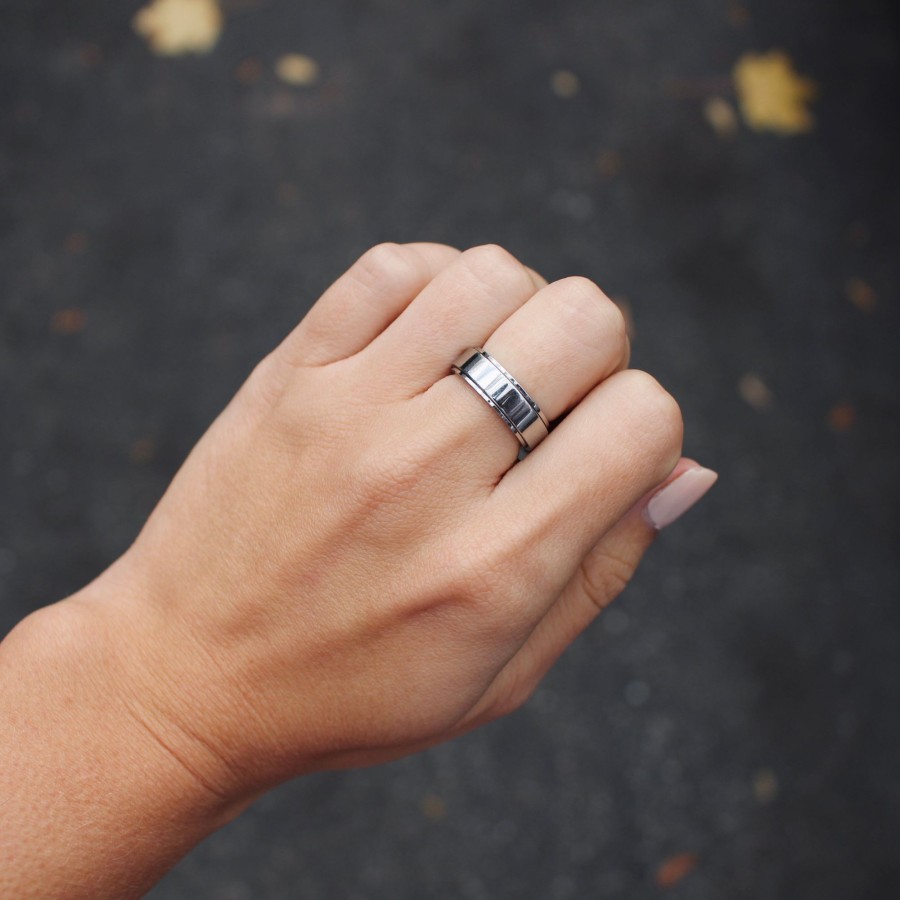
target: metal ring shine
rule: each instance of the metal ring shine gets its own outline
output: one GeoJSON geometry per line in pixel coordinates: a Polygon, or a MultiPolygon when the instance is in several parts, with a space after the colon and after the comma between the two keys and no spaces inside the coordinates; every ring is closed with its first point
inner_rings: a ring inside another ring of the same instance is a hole
{"type": "Polygon", "coordinates": [[[521,446],[519,459],[540,443],[549,434],[549,422],[539,406],[509,372],[495,359],[481,348],[469,348],[456,359],[451,371],[459,375],[488,405],[492,407],[517,438],[521,446]]]}

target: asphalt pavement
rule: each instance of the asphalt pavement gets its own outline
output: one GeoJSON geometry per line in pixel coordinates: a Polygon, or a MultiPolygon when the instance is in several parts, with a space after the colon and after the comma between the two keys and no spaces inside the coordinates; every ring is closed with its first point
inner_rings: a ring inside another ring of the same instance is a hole
{"type": "Polygon", "coordinates": [[[687,453],[721,473],[704,503],[663,534],[628,591],[569,651],[523,711],[468,737],[388,767],[304,778],[278,789],[191,854],[150,895],[156,900],[282,898],[521,900],[654,897],[766,900],[886,900],[900,896],[900,385],[898,381],[900,36],[892,3],[749,0],[477,2],[227,0],[220,34],[186,35],[207,52],[162,55],[176,17],[138,35],[131,20],[143,2],[5,0],[0,18],[0,634],[29,611],[80,588],[127,547],[185,455],[252,368],[363,249],[382,240],[438,240],[461,246],[498,241],[549,278],[586,274],[629,311],[636,365],[654,373],[683,404],[687,453]]]}

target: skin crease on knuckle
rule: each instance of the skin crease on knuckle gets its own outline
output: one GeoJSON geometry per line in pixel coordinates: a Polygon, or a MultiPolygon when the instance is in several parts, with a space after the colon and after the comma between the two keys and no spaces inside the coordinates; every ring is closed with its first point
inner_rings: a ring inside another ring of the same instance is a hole
{"type": "Polygon", "coordinates": [[[355,265],[349,270],[352,277],[366,289],[363,293],[365,299],[371,299],[376,302],[387,293],[405,293],[410,287],[419,284],[425,276],[427,268],[422,257],[414,248],[394,243],[383,243],[375,246],[362,255],[355,265]]]}
{"type": "Polygon", "coordinates": [[[643,371],[631,369],[619,373],[614,377],[616,385],[628,397],[624,406],[628,416],[628,429],[635,437],[633,444],[636,452],[645,463],[649,463],[652,476],[648,489],[666,478],[676,464],[681,453],[683,437],[683,421],[679,405],[654,377],[643,371]]]}
{"type": "Polygon", "coordinates": [[[487,244],[478,246],[464,252],[461,258],[474,278],[484,289],[485,295],[489,297],[498,291],[507,291],[511,293],[533,292],[536,288],[532,278],[525,266],[521,263],[508,251],[498,245],[487,244]]]}
{"type": "Polygon", "coordinates": [[[567,333],[571,339],[594,348],[601,342],[615,348],[614,355],[617,362],[624,358],[627,345],[627,333],[625,320],[620,310],[595,283],[582,276],[571,276],[556,283],[560,289],[560,315],[567,333]]]}

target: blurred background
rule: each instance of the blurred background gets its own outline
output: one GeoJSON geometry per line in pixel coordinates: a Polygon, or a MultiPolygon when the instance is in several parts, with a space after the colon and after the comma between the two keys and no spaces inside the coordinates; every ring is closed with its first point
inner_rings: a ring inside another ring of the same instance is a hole
{"type": "Polygon", "coordinates": [[[220,0],[4,0],[0,6],[0,228],[0,634],[29,611],[81,587],[127,547],[188,450],[252,368],[359,253],[378,241],[500,242],[551,279],[578,273],[594,278],[630,314],[637,366],[653,371],[684,405],[687,453],[720,471],[720,483],[700,507],[662,537],[624,597],[571,649],[523,711],[465,739],[382,769],[315,776],[282,787],[196,850],[151,893],[155,900],[275,898],[891,898],[900,896],[900,588],[898,309],[900,39],[892,2],[806,0],[565,0],[500,3],[483,0],[220,0]]]}

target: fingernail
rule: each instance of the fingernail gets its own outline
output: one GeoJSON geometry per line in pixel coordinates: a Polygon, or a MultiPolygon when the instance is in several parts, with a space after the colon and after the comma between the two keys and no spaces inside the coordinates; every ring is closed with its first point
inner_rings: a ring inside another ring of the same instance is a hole
{"type": "Polygon", "coordinates": [[[698,466],[686,470],[673,481],[664,487],[651,498],[645,510],[645,518],[655,529],[659,530],[675,521],[702,498],[717,480],[718,475],[715,471],[698,466]]]}

